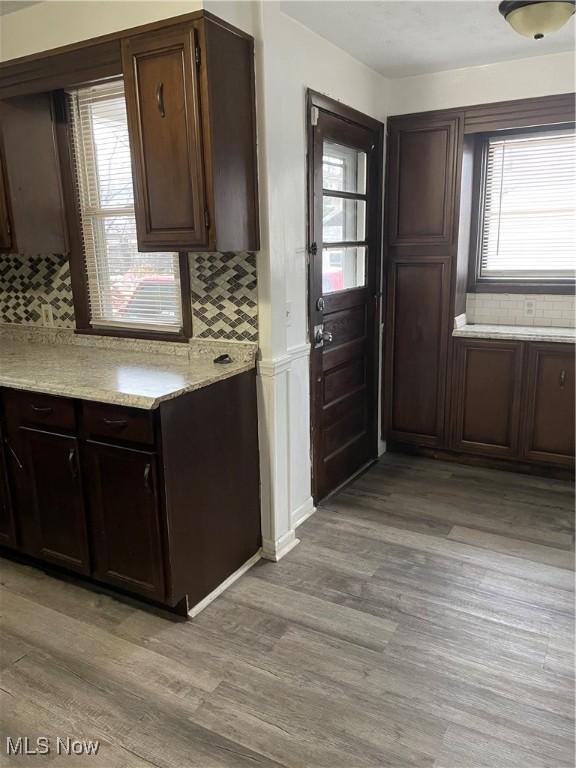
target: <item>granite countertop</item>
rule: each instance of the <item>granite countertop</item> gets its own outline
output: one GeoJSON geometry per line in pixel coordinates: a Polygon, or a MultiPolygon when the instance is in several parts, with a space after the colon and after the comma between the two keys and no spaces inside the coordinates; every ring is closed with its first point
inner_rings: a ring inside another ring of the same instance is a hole
{"type": "Polygon", "coordinates": [[[0,386],[75,398],[153,410],[163,401],[210,385],[254,368],[256,346],[248,344],[205,344],[197,347],[182,345],[184,354],[160,354],[137,348],[92,346],[88,343],[56,343],[49,339],[31,341],[21,334],[14,336],[0,334],[0,386]],[[227,351],[234,362],[224,365],[213,364],[213,358],[227,351]]]}
{"type": "Polygon", "coordinates": [[[465,324],[454,329],[453,337],[478,338],[549,342],[568,343],[576,341],[576,328],[560,327],[522,326],[479,324],[465,324]]]}

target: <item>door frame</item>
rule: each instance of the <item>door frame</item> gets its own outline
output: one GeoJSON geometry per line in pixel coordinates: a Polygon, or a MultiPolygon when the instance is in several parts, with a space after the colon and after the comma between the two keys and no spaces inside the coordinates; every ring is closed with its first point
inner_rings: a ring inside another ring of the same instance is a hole
{"type": "Polygon", "coordinates": [[[376,244],[375,283],[373,323],[373,349],[374,359],[372,388],[373,392],[373,416],[371,430],[373,434],[374,458],[378,456],[381,423],[380,414],[380,371],[382,363],[382,345],[380,339],[380,329],[383,316],[383,229],[384,135],[385,127],[383,123],[332,98],[308,88],[306,94],[307,158],[307,300],[308,337],[311,345],[309,378],[310,394],[310,421],[312,496],[315,504],[318,500],[316,461],[319,449],[319,430],[315,429],[316,404],[314,397],[314,379],[317,373],[317,357],[313,353],[314,344],[313,331],[318,319],[318,310],[314,302],[312,293],[314,260],[313,245],[315,241],[314,194],[314,139],[313,110],[318,109],[374,132],[377,137],[375,155],[378,159],[375,176],[375,193],[370,204],[375,223],[374,237],[376,244]]]}

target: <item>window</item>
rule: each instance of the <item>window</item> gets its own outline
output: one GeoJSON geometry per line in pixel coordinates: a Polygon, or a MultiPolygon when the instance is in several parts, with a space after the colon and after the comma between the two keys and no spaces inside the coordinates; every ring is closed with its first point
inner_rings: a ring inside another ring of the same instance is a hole
{"type": "Polygon", "coordinates": [[[138,251],[134,207],[130,151],[123,82],[114,82],[70,91],[69,99],[85,264],[90,324],[94,329],[118,328],[142,332],[181,333],[183,328],[182,295],[180,276],[179,255],[175,253],[143,253],[138,251]]]}
{"type": "Polygon", "coordinates": [[[477,245],[476,282],[493,287],[504,284],[507,289],[513,290],[516,284],[520,290],[532,286],[571,286],[575,276],[576,230],[576,135],[570,128],[496,135],[484,138],[482,144],[482,163],[477,245]]]}

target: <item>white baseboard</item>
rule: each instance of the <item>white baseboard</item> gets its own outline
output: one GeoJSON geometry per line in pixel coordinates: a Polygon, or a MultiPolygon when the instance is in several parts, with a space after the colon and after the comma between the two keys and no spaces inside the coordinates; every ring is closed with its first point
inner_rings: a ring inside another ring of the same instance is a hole
{"type": "Polygon", "coordinates": [[[292,520],[292,527],[296,528],[306,521],[310,517],[315,513],[316,509],[311,495],[310,497],[293,512],[291,516],[292,520]]]}
{"type": "Polygon", "coordinates": [[[247,560],[244,564],[197,604],[188,610],[188,617],[193,618],[196,616],[253,566],[257,562],[262,558],[262,549],[259,549],[257,553],[247,560]]]}
{"type": "Polygon", "coordinates": [[[262,558],[277,562],[292,550],[300,541],[295,535],[295,531],[291,530],[285,534],[277,541],[263,540],[262,547],[262,558]]]}

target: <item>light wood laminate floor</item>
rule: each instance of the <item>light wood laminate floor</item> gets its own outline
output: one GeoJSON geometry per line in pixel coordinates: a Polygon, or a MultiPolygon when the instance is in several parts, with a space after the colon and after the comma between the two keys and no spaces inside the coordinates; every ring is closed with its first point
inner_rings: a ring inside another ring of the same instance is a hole
{"type": "Polygon", "coordinates": [[[557,768],[574,765],[573,700],[573,494],[567,483],[390,454],[326,504],[300,528],[301,544],[278,564],[261,562],[192,622],[177,622],[5,559],[1,564],[0,707],[3,737],[20,735],[100,739],[97,757],[11,757],[8,765],[200,767],[289,766],[339,768],[434,766],[438,768],[557,768]]]}

